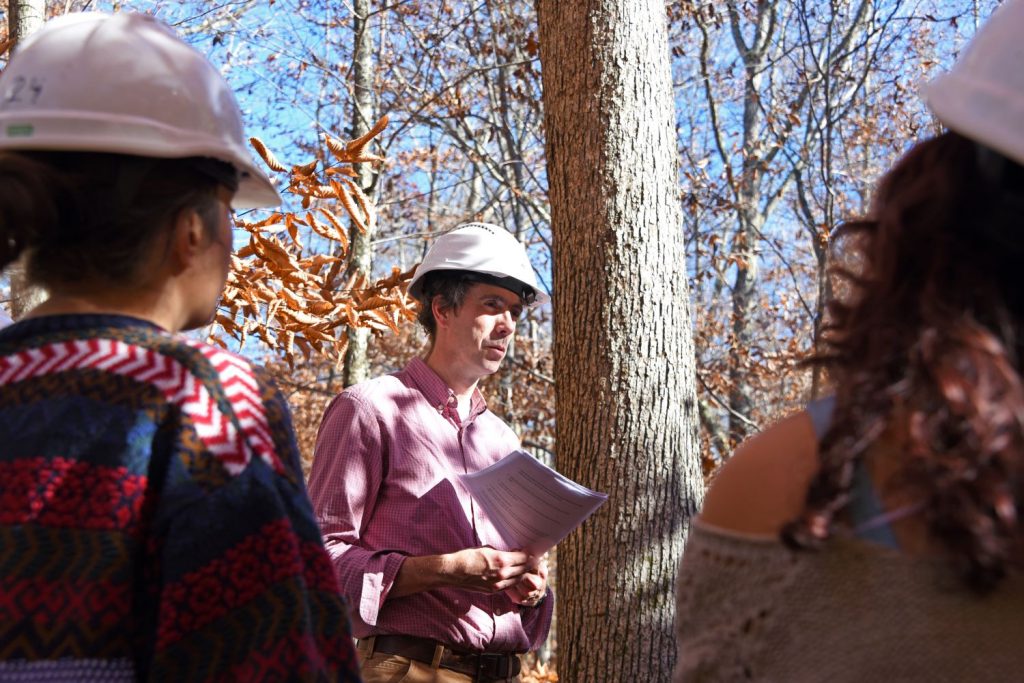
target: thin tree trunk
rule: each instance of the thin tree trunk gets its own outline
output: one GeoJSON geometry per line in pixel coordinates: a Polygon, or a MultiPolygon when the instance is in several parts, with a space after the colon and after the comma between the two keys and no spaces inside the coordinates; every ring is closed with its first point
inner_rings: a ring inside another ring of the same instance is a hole
{"type": "Polygon", "coordinates": [[[18,44],[42,25],[45,18],[45,0],[8,0],[8,29],[14,45],[18,44]]]}
{"type": "Polygon", "coordinates": [[[758,244],[765,217],[761,207],[765,144],[761,131],[762,108],[760,91],[767,51],[775,26],[775,9],[769,3],[759,3],[749,44],[742,34],[739,15],[734,2],[729,1],[728,10],[734,43],[745,65],[743,106],[742,170],[737,189],[737,231],[734,237],[732,250],[736,271],[732,294],[732,342],[729,349],[730,395],[729,437],[736,445],[748,435],[753,404],[750,378],[749,355],[754,338],[754,319],[758,290],[758,244]]]}
{"type": "MultiPolygon", "coordinates": [[[[48,298],[45,290],[29,282],[26,275],[24,256],[8,267],[7,271],[10,281],[10,290],[11,294],[10,309],[11,317],[16,320],[48,298]]],[[[8,0],[8,30],[12,43],[11,50],[43,24],[45,16],[45,2],[41,0],[8,0]]]]}
{"type": "Polygon", "coordinates": [[[669,681],[675,658],[673,630],[675,574],[692,514],[701,501],[703,486],[696,439],[698,419],[682,219],[679,204],[673,100],[664,2],[657,0],[538,0],[553,244],[558,469],[586,485],[609,493],[609,501],[583,528],[558,546],[559,678],[570,683],[600,681],[669,681]]]}
{"type": "MultiPolygon", "coordinates": [[[[375,119],[374,94],[374,66],[373,61],[374,43],[369,21],[371,0],[353,0],[353,28],[355,44],[353,59],[353,122],[350,135],[353,140],[369,131],[375,119]]],[[[369,377],[369,330],[348,328],[348,344],[344,360],[343,383],[346,387],[363,381],[369,377]]],[[[353,226],[350,230],[349,275],[355,272],[363,273],[368,279],[372,277],[373,247],[372,242],[375,236],[369,229],[364,234],[353,226]]],[[[368,164],[360,164],[358,168],[358,183],[365,194],[372,200],[376,192],[377,174],[368,164]]]]}

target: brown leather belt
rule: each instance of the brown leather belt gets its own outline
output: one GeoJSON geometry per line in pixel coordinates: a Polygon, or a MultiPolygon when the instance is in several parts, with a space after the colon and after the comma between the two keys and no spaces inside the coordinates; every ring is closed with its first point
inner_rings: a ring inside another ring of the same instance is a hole
{"type": "Polygon", "coordinates": [[[400,635],[378,635],[373,638],[372,651],[397,655],[472,676],[474,680],[502,680],[516,677],[521,669],[521,663],[516,653],[482,653],[454,650],[443,644],[429,639],[400,635]],[[434,661],[440,648],[440,659],[434,661]]]}

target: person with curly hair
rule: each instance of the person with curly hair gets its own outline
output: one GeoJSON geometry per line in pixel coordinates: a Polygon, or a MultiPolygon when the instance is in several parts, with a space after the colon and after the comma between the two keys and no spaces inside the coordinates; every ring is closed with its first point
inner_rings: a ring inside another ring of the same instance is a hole
{"type": "Polygon", "coordinates": [[[1024,288],[1019,279],[1024,253],[1024,67],[1019,36],[1024,30],[1024,0],[1007,0],[979,32],[955,68],[926,85],[923,98],[948,131],[915,145],[881,180],[869,215],[840,227],[835,240],[837,290],[824,336],[824,351],[813,361],[826,368],[835,392],[746,442],[715,477],[686,549],[677,586],[678,681],[864,681],[868,680],[1001,681],[1020,679],[1024,658],[1020,640],[1024,627],[1024,530],[1019,519],[1024,508],[1024,288]]]}

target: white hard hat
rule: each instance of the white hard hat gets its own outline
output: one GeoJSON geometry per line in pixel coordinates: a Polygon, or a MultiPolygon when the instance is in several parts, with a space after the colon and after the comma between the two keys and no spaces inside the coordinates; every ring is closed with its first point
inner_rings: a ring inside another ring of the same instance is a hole
{"type": "Polygon", "coordinates": [[[937,77],[923,87],[922,96],[936,117],[949,129],[986,146],[1019,163],[1024,165],[1024,37],[1024,0],[1005,0],[978,31],[950,71],[937,77]]]}
{"type": "Polygon", "coordinates": [[[245,144],[240,112],[231,89],[215,68],[199,53],[179,39],[171,29],[151,17],[132,13],[110,14],[89,12],[68,14],[49,21],[19,46],[0,78],[0,150],[105,152],[159,158],[210,157],[231,164],[239,173],[239,187],[233,203],[236,208],[277,206],[281,198],[265,174],[257,167],[245,144]]]}
{"type": "Polygon", "coordinates": [[[538,287],[535,274],[523,245],[510,233],[499,226],[483,223],[468,223],[459,226],[437,238],[422,261],[409,285],[409,294],[417,298],[421,295],[423,277],[429,272],[447,270],[467,271],[482,274],[499,280],[511,280],[513,284],[531,288],[536,295],[535,304],[544,304],[551,298],[538,287]]]}

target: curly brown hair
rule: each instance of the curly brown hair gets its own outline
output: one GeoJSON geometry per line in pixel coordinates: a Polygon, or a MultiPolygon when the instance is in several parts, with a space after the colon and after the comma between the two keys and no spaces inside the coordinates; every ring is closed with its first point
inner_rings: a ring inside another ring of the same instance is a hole
{"type": "Polygon", "coordinates": [[[836,256],[848,262],[832,270],[845,295],[831,302],[823,352],[812,361],[827,368],[837,391],[833,422],[820,444],[820,471],[808,490],[804,513],[783,530],[783,539],[794,547],[816,547],[831,534],[835,521],[848,502],[855,466],[891,426],[907,433],[896,483],[921,502],[929,531],[968,585],[982,592],[992,589],[1021,558],[1022,534],[1018,518],[1024,498],[1024,397],[1020,362],[1024,348],[1024,168],[956,133],[948,132],[914,146],[883,179],[875,196],[873,216],[844,225],[837,235],[836,256]]]}

